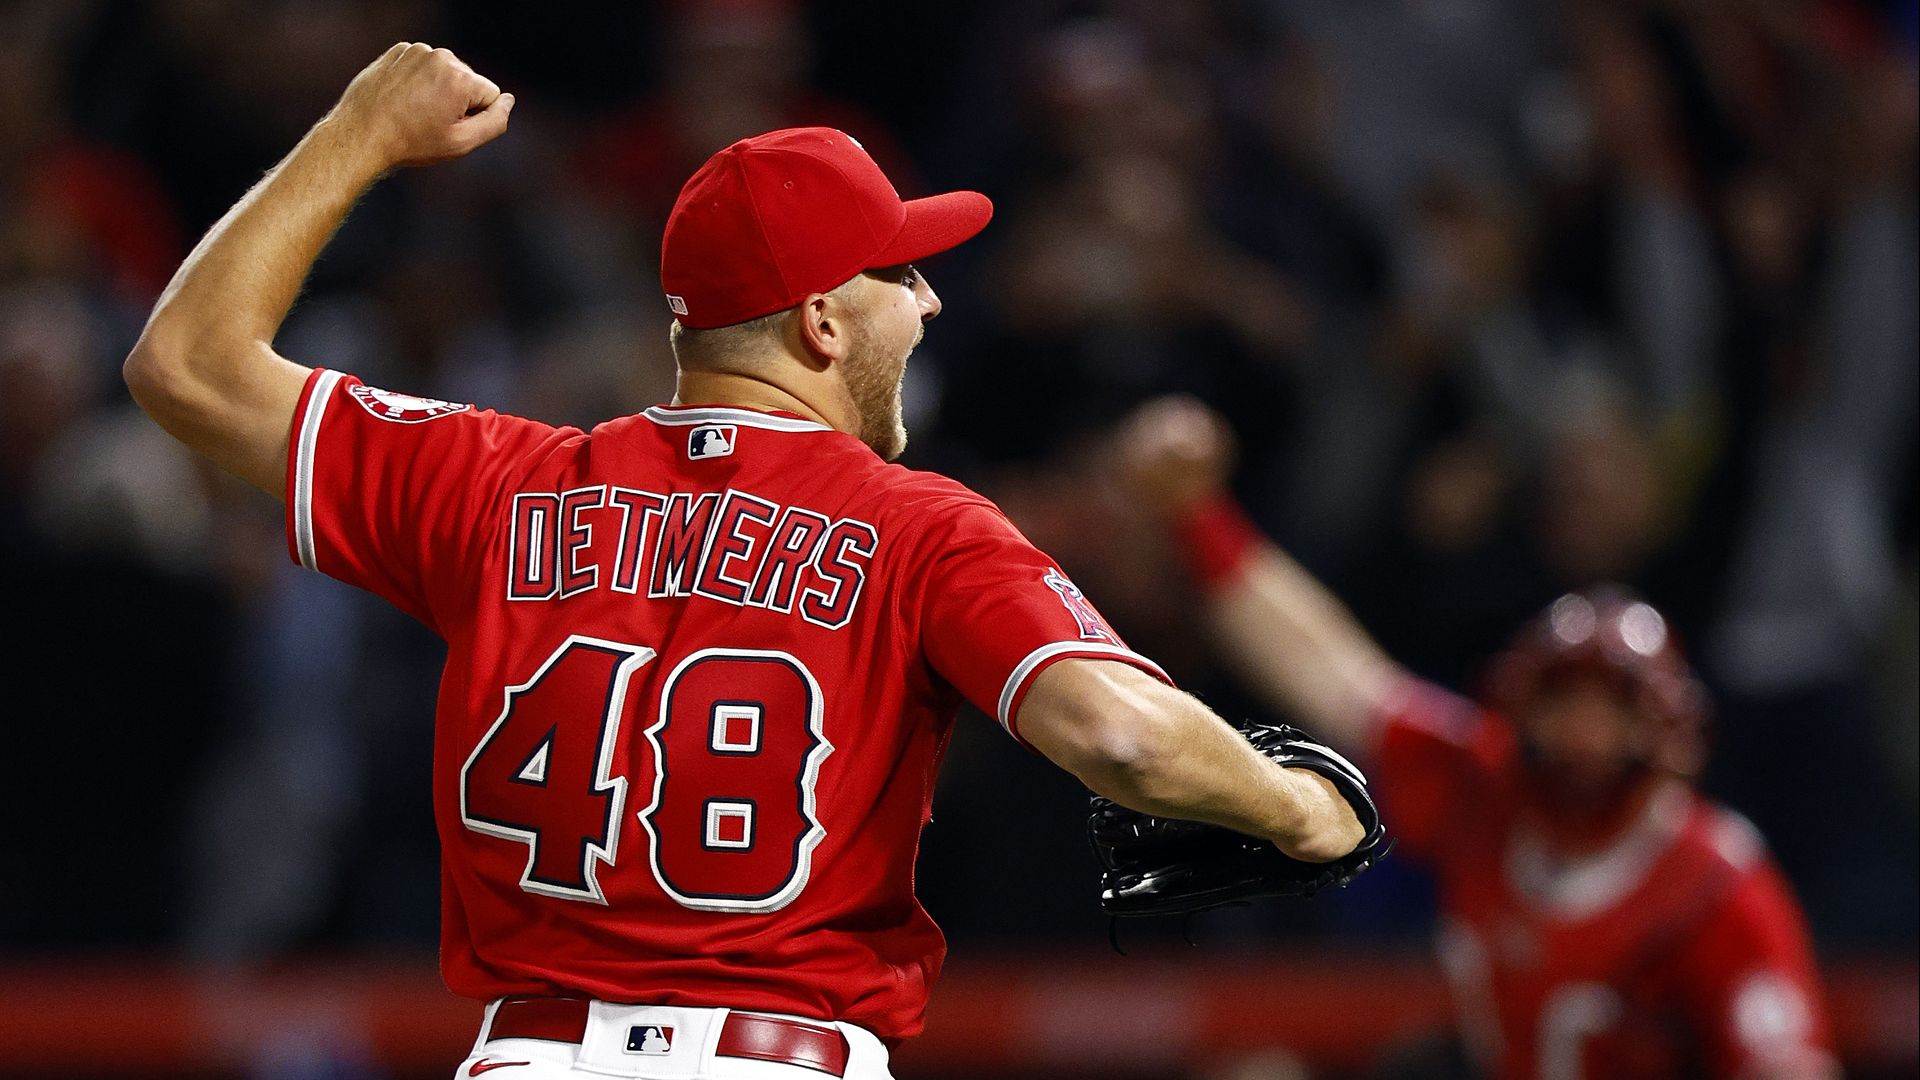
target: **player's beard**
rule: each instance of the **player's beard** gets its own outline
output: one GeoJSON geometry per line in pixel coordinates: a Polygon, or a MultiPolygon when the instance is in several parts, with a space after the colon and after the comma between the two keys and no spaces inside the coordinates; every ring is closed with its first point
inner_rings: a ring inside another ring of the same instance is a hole
{"type": "Polygon", "coordinates": [[[869,328],[858,338],[858,344],[846,368],[846,386],[861,423],[861,439],[885,461],[895,461],[905,450],[908,438],[904,422],[902,393],[907,359],[922,334],[917,332],[912,344],[897,355],[889,356],[890,349],[869,328]]]}

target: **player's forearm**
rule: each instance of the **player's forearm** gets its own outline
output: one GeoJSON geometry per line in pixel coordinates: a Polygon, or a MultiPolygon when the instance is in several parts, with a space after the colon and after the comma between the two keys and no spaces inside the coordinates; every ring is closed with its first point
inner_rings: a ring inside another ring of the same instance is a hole
{"type": "Polygon", "coordinates": [[[1317,733],[1357,748],[1369,744],[1386,698],[1399,677],[1399,670],[1355,620],[1345,606],[1293,560],[1272,545],[1263,545],[1249,560],[1239,587],[1214,590],[1206,600],[1212,631],[1245,681],[1317,733]]]}
{"type": "Polygon", "coordinates": [[[1325,779],[1307,770],[1282,768],[1252,749],[1240,735],[1191,696],[1179,695],[1185,701],[1168,712],[1127,768],[1109,771],[1093,789],[1125,806],[1146,813],[1218,825],[1272,841],[1289,854],[1309,861],[1326,861],[1347,854],[1364,836],[1354,812],[1325,779]]]}
{"type": "Polygon", "coordinates": [[[1196,699],[1115,662],[1067,660],[1040,674],[1019,714],[1020,730],[1030,743],[1099,794],[1140,812],[1214,824],[1271,840],[1294,857],[1323,862],[1346,854],[1364,837],[1357,816],[1326,780],[1308,771],[1282,768],[1253,749],[1244,738],[1196,699]]]}
{"type": "Polygon", "coordinates": [[[249,345],[269,345],[299,292],[311,267],[358,197],[381,174],[381,160],[369,145],[329,117],[315,126],[289,154],[212,227],[181,266],[155,306],[141,343],[147,352],[196,374],[215,376],[222,365],[246,362],[236,354],[249,345]],[[198,351],[193,346],[216,346],[198,351]]]}
{"type": "Polygon", "coordinates": [[[1256,533],[1244,514],[1224,497],[1190,511],[1180,524],[1181,542],[1187,546],[1202,577],[1209,628],[1239,675],[1275,708],[1295,717],[1321,738],[1359,750],[1370,744],[1383,704],[1401,675],[1399,669],[1337,598],[1286,553],[1256,533]],[[1222,538],[1222,532],[1237,532],[1239,536],[1222,538]]]}
{"type": "Polygon", "coordinates": [[[444,49],[401,41],[355,76],[332,111],[206,234],[167,286],[123,371],[137,402],[171,434],[237,476],[275,495],[284,494],[289,431],[308,370],[274,353],[271,343],[320,252],[365,188],[390,167],[429,164],[462,156],[505,132],[514,99],[444,49]]]}

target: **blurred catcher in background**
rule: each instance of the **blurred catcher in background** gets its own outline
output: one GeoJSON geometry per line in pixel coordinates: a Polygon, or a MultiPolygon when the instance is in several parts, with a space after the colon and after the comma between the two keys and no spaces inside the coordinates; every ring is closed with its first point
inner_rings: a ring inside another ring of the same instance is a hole
{"type": "MultiPolygon", "coordinates": [[[[9,761],[0,883],[0,1074],[29,1078],[158,1075],[167,1047],[205,1047],[176,1076],[433,1077],[472,1040],[471,1019],[432,972],[440,922],[439,837],[422,805],[443,642],[392,606],[278,558],[282,506],[207,466],[129,403],[120,366],[186,247],[299,138],[367,58],[399,39],[446,40],[522,97],[511,138],[456,165],[399,172],[372,188],[328,248],[282,330],[286,355],[325,357],[373,383],[587,428],[667,399],[676,378],[656,256],[680,184],[714,150],[771,127],[826,125],[855,135],[908,198],[957,187],[994,192],[997,226],[944,258],[941,325],[916,351],[903,392],[909,467],[942,471],[995,501],[1139,650],[1226,715],[1316,725],[1309,710],[1271,717],[1197,630],[1197,596],[1115,483],[1107,434],[1145,400],[1191,393],[1225,414],[1238,436],[1234,489],[1261,528],[1349,608],[1396,669],[1459,688],[1534,610],[1593,581],[1626,581],[1654,602],[1712,693],[1713,754],[1692,786],[1752,817],[1814,929],[1834,1047],[1851,1077],[1916,1076],[1920,682],[1916,319],[1920,294],[1920,21],[1915,0],[1535,0],[985,3],[936,24],[835,0],[726,0],[528,5],[485,0],[17,1],[0,5],[0,545],[13,575],[4,612],[9,761]],[[311,985],[295,1010],[211,1007],[184,1033],[145,979],[210,970],[311,985]],[[114,992],[138,999],[107,1038],[60,1039],[59,1019],[88,1024],[114,992]],[[406,1004],[366,997],[369,966],[405,970],[406,1004]],[[311,984],[310,964],[347,966],[349,978],[311,984]]],[[[1408,848],[1338,895],[1205,917],[1200,948],[1113,959],[1088,880],[1081,788],[989,723],[957,722],[914,878],[957,953],[987,966],[952,971],[903,1075],[932,1080],[1044,1079],[1215,1076],[1241,1031],[1249,1080],[1362,1068],[1390,1036],[1435,1030],[1446,1010],[1428,948],[1434,896],[1408,848]],[[1084,1027],[1022,1042],[1027,982],[1054,995],[1084,1027]],[[1169,1005],[1158,1028],[1130,1008],[1142,995],[1169,1005]],[[1329,1011],[1366,1022],[1312,1031],[1329,1011]]],[[[1388,828],[1417,824],[1389,798],[1388,828]]]]}
{"type": "Polygon", "coordinates": [[[1523,629],[1489,667],[1481,702],[1468,701],[1414,677],[1389,658],[1335,597],[1260,533],[1224,489],[1232,445],[1225,422],[1191,400],[1169,399],[1146,406],[1122,431],[1124,461],[1135,493],[1172,531],[1206,593],[1206,620],[1243,679],[1270,705],[1368,761],[1403,853],[1427,865],[1437,879],[1442,913],[1439,947],[1468,1053],[1482,1071],[1498,1077],[1665,1076],[1804,1078],[1836,1076],[1806,922],[1788,884],[1748,821],[1697,793],[1692,783],[1705,759],[1705,694],[1657,610],[1623,590],[1605,587],[1564,595],[1523,629]]]}

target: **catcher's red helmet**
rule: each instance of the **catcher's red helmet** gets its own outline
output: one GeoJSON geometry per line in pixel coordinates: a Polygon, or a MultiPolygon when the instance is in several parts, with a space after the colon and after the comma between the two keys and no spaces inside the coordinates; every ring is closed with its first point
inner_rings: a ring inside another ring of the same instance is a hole
{"type": "Polygon", "coordinates": [[[1704,763],[1708,709],[1705,692],[1663,616],[1649,604],[1622,587],[1610,586],[1560,597],[1521,630],[1506,651],[1494,659],[1487,674],[1488,701],[1507,716],[1518,716],[1551,677],[1568,672],[1598,673],[1618,679],[1654,730],[1646,763],[1677,774],[1694,775],[1704,763]]]}

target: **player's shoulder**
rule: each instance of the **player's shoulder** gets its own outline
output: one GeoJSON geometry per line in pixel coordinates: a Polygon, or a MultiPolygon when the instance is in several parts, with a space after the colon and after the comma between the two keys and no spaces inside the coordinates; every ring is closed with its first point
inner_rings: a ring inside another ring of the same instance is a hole
{"type": "Polygon", "coordinates": [[[1701,887],[1710,899],[1701,913],[1695,951],[1707,970],[1752,966],[1758,956],[1799,963],[1810,949],[1804,915],[1791,883],[1768,851],[1759,830],[1740,813],[1697,795],[1695,809],[1678,845],[1710,876],[1684,875],[1689,880],[1719,881],[1719,887],[1701,887]]]}
{"type": "Polygon", "coordinates": [[[1005,522],[1005,515],[992,501],[956,480],[944,475],[885,461],[852,436],[840,435],[806,451],[810,459],[804,471],[846,490],[851,500],[870,521],[886,521],[904,531],[923,531],[972,512],[1005,522]]]}
{"type": "Polygon", "coordinates": [[[880,462],[874,459],[878,467],[873,477],[890,505],[913,513],[946,512],[970,507],[984,509],[997,515],[1001,512],[993,502],[957,480],[939,473],[909,468],[895,463],[880,462]]]}
{"type": "Polygon", "coordinates": [[[580,428],[546,423],[508,411],[464,401],[426,397],[377,387],[350,373],[322,368],[312,372],[295,419],[296,462],[313,453],[314,444],[338,438],[333,432],[350,432],[349,445],[359,448],[380,447],[388,454],[430,457],[435,462],[491,474],[514,471],[564,451],[567,446],[584,444],[589,436],[580,428]]]}
{"type": "Polygon", "coordinates": [[[1689,791],[1689,813],[1679,838],[1679,847],[1690,857],[1742,875],[1760,872],[1772,865],[1766,842],[1758,828],[1743,814],[1695,791],[1689,791]]]}
{"type": "Polygon", "coordinates": [[[938,473],[907,468],[896,464],[884,464],[872,478],[872,492],[877,504],[873,510],[895,536],[918,538],[914,546],[926,552],[955,550],[956,543],[983,541],[996,543],[1031,544],[998,504],[959,481],[938,473]]]}
{"type": "Polygon", "coordinates": [[[1690,792],[1692,808],[1672,852],[1682,865],[1669,864],[1670,869],[1692,879],[1722,882],[1709,917],[1726,925],[1731,934],[1736,926],[1755,932],[1772,933],[1799,922],[1799,903],[1791,884],[1770,851],[1762,833],[1745,815],[1696,792],[1690,792]]]}

